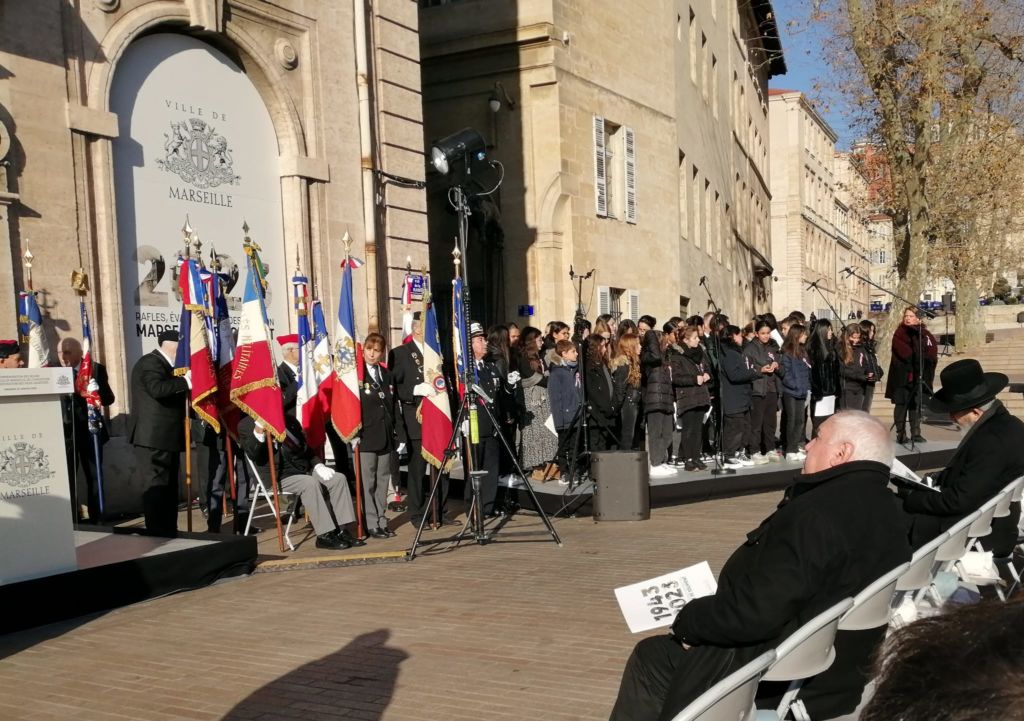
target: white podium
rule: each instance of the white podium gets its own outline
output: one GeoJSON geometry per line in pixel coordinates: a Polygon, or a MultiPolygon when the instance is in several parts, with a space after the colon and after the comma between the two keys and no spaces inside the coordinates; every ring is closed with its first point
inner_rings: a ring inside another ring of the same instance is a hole
{"type": "Polygon", "coordinates": [[[75,391],[70,368],[46,368],[42,369],[0,369],[0,585],[71,571],[77,568],[73,524],[60,403],[61,396],[75,391]]]}

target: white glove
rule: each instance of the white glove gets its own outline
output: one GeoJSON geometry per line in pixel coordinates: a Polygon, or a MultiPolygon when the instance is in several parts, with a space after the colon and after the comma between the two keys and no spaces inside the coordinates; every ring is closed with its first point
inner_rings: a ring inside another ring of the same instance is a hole
{"type": "Polygon", "coordinates": [[[468,420],[464,420],[461,425],[461,431],[462,435],[468,438],[470,434],[470,428],[468,420]]]}
{"type": "Polygon", "coordinates": [[[99,392],[100,388],[98,383],[94,378],[89,381],[87,385],[87,391],[90,393],[95,393],[99,392]]]}
{"type": "Polygon", "coordinates": [[[313,468],[314,475],[322,481],[330,481],[334,475],[334,471],[324,464],[318,464],[313,468]]]}
{"type": "Polygon", "coordinates": [[[513,386],[520,381],[521,377],[520,373],[518,371],[514,371],[509,373],[507,377],[507,383],[512,386],[513,386]]]}
{"type": "Polygon", "coordinates": [[[404,442],[399,444],[396,450],[396,452],[400,455],[405,452],[406,446],[406,442],[405,444],[404,442]]]}
{"type": "Polygon", "coordinates": [[[187,370],[183,377],[186,382],[189,389],[192,390],[192,383],[191,370],[187,370]]]}
{"type": "Polygon", "coordinates": [[[413,390],[414,396],[428,396],[433,394],[433,389],[431,385],[425,382],[416,385],[413,390]]]}
{"type": "Polygon", "coordinates": [[[261,443],[265,443],[266,439],[265,432],[260,427],[255,427],[253,433],[254,437],[261,443]]]}
{"type": "Polygon", "coordinates": [[[356,438],[351,439],[350,444],[353,449],[358,448],[360,444],[360,438],[356,437],[356,438]]]}

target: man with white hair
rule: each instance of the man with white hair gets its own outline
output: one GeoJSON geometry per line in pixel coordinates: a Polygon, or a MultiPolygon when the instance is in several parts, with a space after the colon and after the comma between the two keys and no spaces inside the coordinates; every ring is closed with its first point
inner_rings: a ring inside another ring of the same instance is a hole
{"type": "MultiPolygon", "coordinates": [[[[862,411],[841,411],[820,425],[818,436],[808,444],[805,465],[786,492],[775,512],[754,529],[721,569],[716,594],[689,602],[676,616],[669,635],[647,638],[637,644],[626,666],[611,721],[668,721],[709,687],[767,650],[775,647],[807,621],[843,599],[854,596],[879,577],[910,559],[911,551],[902,527],[900,513],[887,487],[894,452],[883,424],[862,411]]],[[[866,681],[864,670],[879,633],[851,644],[837,643],[837,657],[829,676],[800,694],[812,718],[829,718],[855,710],[866,681]]]]}

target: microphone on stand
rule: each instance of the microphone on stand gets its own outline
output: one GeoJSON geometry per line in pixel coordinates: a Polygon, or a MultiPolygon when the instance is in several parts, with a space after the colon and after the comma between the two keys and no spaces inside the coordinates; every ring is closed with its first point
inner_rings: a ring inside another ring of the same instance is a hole
{"type": "Polygon", "coordinates": [[[571,280],[575,279],[575,274],[573,268],[573,267],[570,263],[569,276],[571,280]]]}
{"type": "Polygon", "coordinates": [[[705,276],[701,276],[699,283],[700,286],[704,286],[706,285],[707,277],[705,276]]]}
{"type": "Polygon", "coordinates": [[[855,272],[851,267],[842,268],[839,272],[848,274],[847,275],[847,277],[851,277],[855,272]]]}
{"type": "Polygon", "coordinates": [[[808,290],[813,288],[817,288],[819,281],[823,278],[819,278],[814,281],[809,283],[807,287],[808,290]]]}

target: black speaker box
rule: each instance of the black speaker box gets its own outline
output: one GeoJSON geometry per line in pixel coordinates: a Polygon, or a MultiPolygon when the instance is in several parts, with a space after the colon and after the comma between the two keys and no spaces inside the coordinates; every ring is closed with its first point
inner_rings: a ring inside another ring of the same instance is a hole
{"type": "Polygon", "coordinates": [[[592,453],[591,475],[594,485],[593,513],[595,520],[624,521],[647,520],[650,516],[650,499],[648,465],[648,455],[646,451],[604,451],[592,453]]]}

